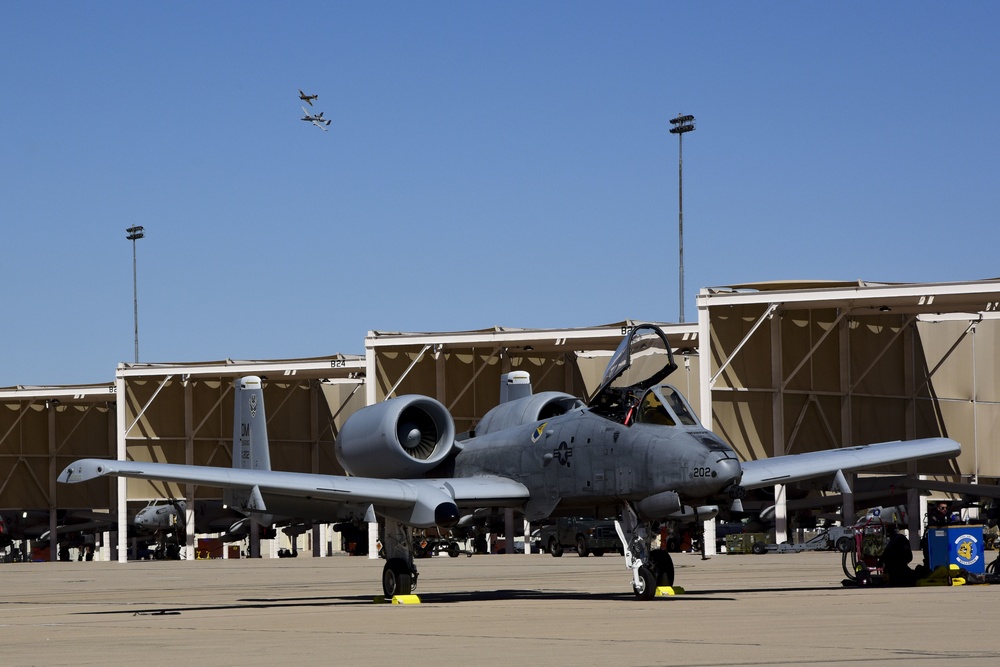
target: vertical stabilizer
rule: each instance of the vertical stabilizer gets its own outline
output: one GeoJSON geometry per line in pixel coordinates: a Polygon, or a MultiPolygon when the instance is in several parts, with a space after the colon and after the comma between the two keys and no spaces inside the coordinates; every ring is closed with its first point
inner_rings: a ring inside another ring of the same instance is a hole
{"type": "MultiPolygon", "coordinates": [[[[261,378],[254,376],[248,376],[235,380],[233,448],[233,468],[261,470],[271,470],[261,378]]],[[[263,511],[263,501],[258,502],[260,493],[255,489],[227,489],[224,493],[225,503],[232,508],[242,511],[263,511]],[[254,498],[254,490],[258,498],[254,498]]]]}
{"type": "Polygon", "coordinates": [[[248,376],[235,380],[233,468],[262,470],[271,470],[261,378],[254,376],[248,376]]]}

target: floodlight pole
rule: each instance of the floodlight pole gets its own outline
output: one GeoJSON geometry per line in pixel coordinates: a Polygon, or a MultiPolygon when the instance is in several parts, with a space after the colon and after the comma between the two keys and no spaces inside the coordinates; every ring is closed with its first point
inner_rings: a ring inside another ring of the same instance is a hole
{"type": "Polygon", "coordinates": [[[675,118],[671,119],[670,123],[675,126],[668,131],[672,134],[677,134],[679,139],[679,221],[678,225],[679,235],[679,322],[684,323],[684,301],[685,297],[684,286],[683,241],[683,159],[682,144],[683,134],[694,130],[694,115],[679,115],[675,118]]]}
{"type": "Polygon", "coordinates": [[[134,318],[135,350],[135,363],[138,364],[139,358],[138,325],[137,292],[137,275],[136,252],[136,240],[144,238],[144,228],[141,226],[133,226],[126,229],[128,233],[126,238],[132,241],[133,249],[133,286],[134,318]]]}

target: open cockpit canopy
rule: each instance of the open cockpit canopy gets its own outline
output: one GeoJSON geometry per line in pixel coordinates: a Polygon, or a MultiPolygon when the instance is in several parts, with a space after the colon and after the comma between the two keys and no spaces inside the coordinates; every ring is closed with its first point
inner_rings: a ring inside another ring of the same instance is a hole
{"type": "Polygon", "coordinates": [[[622,341],[611,358],[602,378],[600,386],[591,401],[592,406],[603,405],[613,402],[617,403],[620,396],[624,391],[631,390],[638,394],[662,381],[677,368],[673,358],[672,351],[666,336],[657,326],[649,324],[635,326],[622,341]]]}

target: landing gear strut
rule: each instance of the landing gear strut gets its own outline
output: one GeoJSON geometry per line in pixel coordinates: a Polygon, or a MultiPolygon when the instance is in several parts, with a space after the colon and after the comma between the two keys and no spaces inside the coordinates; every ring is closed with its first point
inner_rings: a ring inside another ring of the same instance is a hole
{"type": "Polygon", "coordinates": [[[624,548],[625,566],[632,571],[633,583],[633,591],[639,600],[649,600],[654,598],[658,587],[663,586],[672,586],[674,579],[674,567],[670,554],[663,549],[650,550],[650,523],[640,521],[632,507],[626,502],[622,507],[620,519],[615,522],[616,528],[624,548]]]}
{"type": "Polygon", "coordinates": [[[386,563],[383,569],[382,581],[384,594],[387,599],[397,595],[410,595],[416,587],[418,575],[414,562],[412,546],[412,529],[393,520],[386,518],[385,523],[384,547],[386,563]]]}

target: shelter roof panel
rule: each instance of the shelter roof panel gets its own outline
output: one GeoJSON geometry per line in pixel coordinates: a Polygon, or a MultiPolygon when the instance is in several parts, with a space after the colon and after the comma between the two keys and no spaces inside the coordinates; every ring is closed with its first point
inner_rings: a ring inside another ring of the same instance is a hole
{"type": "Polygon", "coordinates": [[[63,402],[76,402],[83,403],[104,402],[115,394],[115,384],[112,382],[104,384],[81,385],[43,386],[29,386],[19,385],[15,387],[0,388],[0,401],[13,401],[43,399],[58,399],[63,402]]]}
{"type": "MultiPolygon", "coordinates": [[[[537,351],[576,351],[594,349],[614,349],[628,330],[644,320],[626,320],[621,322],[590,327],[555,329],[534,329],[503,327],[499,326],[487,329],[453,332],[425,333],[369,331],[365,344],[367,349],[403,347],[438,346],[442,348],[466,348],[479,346],[530,347],[537,351]]],[[[697,323],[679,324],[656,323],[677,346],[692,346],[698,335],[697,323]]]]}
{"type": "Polygon", "coordinates": [[[208,362],[146,363],[120,363],[117,372],[118,377],[142,377],[176,375],[227,377],[238,377],[250,374],[265,374],[291,376],[306,379],[325,379],[345,377],[365,370],[365,356],[338,354],[333,356],[298,359],[274,360],[237,360],[229,359],[208,362]]]}
{"type": "Polygon", "coordinates": [[[854,315],[891,313],[910,314],[968,313],[972,316],[1000,311],[1000,278],[976,281],[947,283],[917,283],[895,284],[860,281],[851,282],[823,281],[783,281],[767,283],[749,283],[724,287],[703,288],[698,296],[699,307],[779,303],[786,309],[833,308],[849,309],[854,315]]]}

